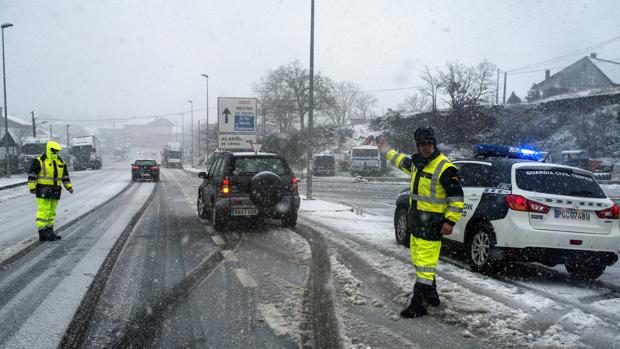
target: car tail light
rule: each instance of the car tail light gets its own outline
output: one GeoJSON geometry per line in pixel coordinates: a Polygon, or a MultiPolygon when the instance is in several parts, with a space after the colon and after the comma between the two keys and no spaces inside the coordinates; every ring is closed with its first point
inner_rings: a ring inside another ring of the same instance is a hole
{"type": "Polygon", "coordinates": [[[220,185],[220,192],[222,195],[222,196],[226,197],[229,195],[230,191],[230,184],[229,179],[225,177],[222,181],[220,185]]]}
{"type": "Polygon", "coordinates": [[[159,167],[157,166],[151,166],[150,169],[154,171],[158,171],[159,169],[159,167]]]}
{"type": "Polygon", "coordinates": [[[543,213],[545,214],[549,212],[550,208],[549,206],[533,201],[527,199],[527,203],[528,211],[531,212],[539,213],[543,213]]]}
{"type": "Polygon", "coordinates": [[[292,190],[293,192],[297,192],[298,190],[298,179],[294,176],[292,176],[292,190]]]}
{"type": "Polygon", "coordinates": [[[505,196],[505,200],[507,203],[510,209],[518,211],[528,211],[528,207],[527,202],[528,200],[523,197],[518,195],[514,195],[510,194],[505,196]]]}
{"type": "Polygon", "coordinates": [[[131,166],[132,170],[138,170],[141,168],[139,167],[141,166],[133,165],[131,166]]]}
{"type": "Polygon", "coordinates": [[[541,213],[545,214],[549,212],[550,208],[549,206],[533,201],[527,199],[521,196],[517,195],[511,195],[505,195],[505,199],[510,209],[518,211],[541,213]]]}
{"type": "Polygon", "coordinates": [[[618,205],[616,204],[615,204],[611,207],[603,210],[597,211],[596,210],[596,214],[599,218],[606,219],[620,219],[620,214],[619,210],[620,210],[618,205]]]}

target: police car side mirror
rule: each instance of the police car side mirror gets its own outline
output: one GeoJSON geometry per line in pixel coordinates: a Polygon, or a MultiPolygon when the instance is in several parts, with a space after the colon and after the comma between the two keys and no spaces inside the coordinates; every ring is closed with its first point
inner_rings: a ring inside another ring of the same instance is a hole
{"type": "Polygon", "coordinates": [[[202,179],[206,179],[207,177],[207,173],[205,172],[199,172],[198,175],[198,177],[202,179]]]}

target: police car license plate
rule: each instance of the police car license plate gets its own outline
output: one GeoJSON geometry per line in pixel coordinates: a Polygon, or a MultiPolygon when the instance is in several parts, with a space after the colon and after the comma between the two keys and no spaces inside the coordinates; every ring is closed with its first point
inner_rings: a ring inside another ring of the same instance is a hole
{"type": "Polygon", "coordinates": [[[561,208],[555,208],[554,215],[555,218],[560,219],[574,220],[589,221],[590,219],[590,213],[580,210],[561,208]]]}
{"type": "Polygon", "coordinates": [[[235,216],[250,216],[257,215],[258,213],[258,209],[255,209],[248,208],[244,209],[233,209],[232,213],[234,217],[235,216]]]}

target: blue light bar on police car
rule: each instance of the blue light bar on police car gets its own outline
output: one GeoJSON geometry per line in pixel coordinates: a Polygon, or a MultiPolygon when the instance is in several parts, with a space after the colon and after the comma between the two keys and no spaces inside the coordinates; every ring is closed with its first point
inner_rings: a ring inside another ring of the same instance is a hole
{"type": "Polygon", "coordinates": [[[500,157],[533,160],[537,161],[542,159],[543,155],[536,149],[529,147],[514,147],[501,145],[491,144],[477,144],[473,146],[474,155],[477,157],[500,157]]]}

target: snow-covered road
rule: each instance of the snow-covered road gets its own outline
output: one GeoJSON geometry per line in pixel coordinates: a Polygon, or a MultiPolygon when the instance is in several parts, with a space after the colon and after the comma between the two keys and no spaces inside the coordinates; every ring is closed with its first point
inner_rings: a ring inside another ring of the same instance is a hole
{"type": "Polygon", "coordinates": [[[153,191],[154,184],[147,183],[133,186],[113,202],[107,204],[65,230],[63,240],[56,242],[48,242],[37,245],[35,249],[0,272],[0,343],[6,348],[54,348],[58,346],[100,267],[117,241],[153,191]]]}
{"type": "MultiPolygon", "coordinates": [[[[101,204],[120,192],[130,184],[130,170],[125,166],[114,164],[97,171],[82,171],[70,173],[75,190],[74,195],[63,190],[62,196],[58,206],[55,227],[56,231],[69,222],[101,204]]],[[[0,261],[4,260],[27,245],[38,239],[35,222],[36,208],[36,201],[34,195],[30,194],[26,187],[23,186],[0,191],[0,214],[2,218],[2,225],[0,229],[0,261]]]]}

